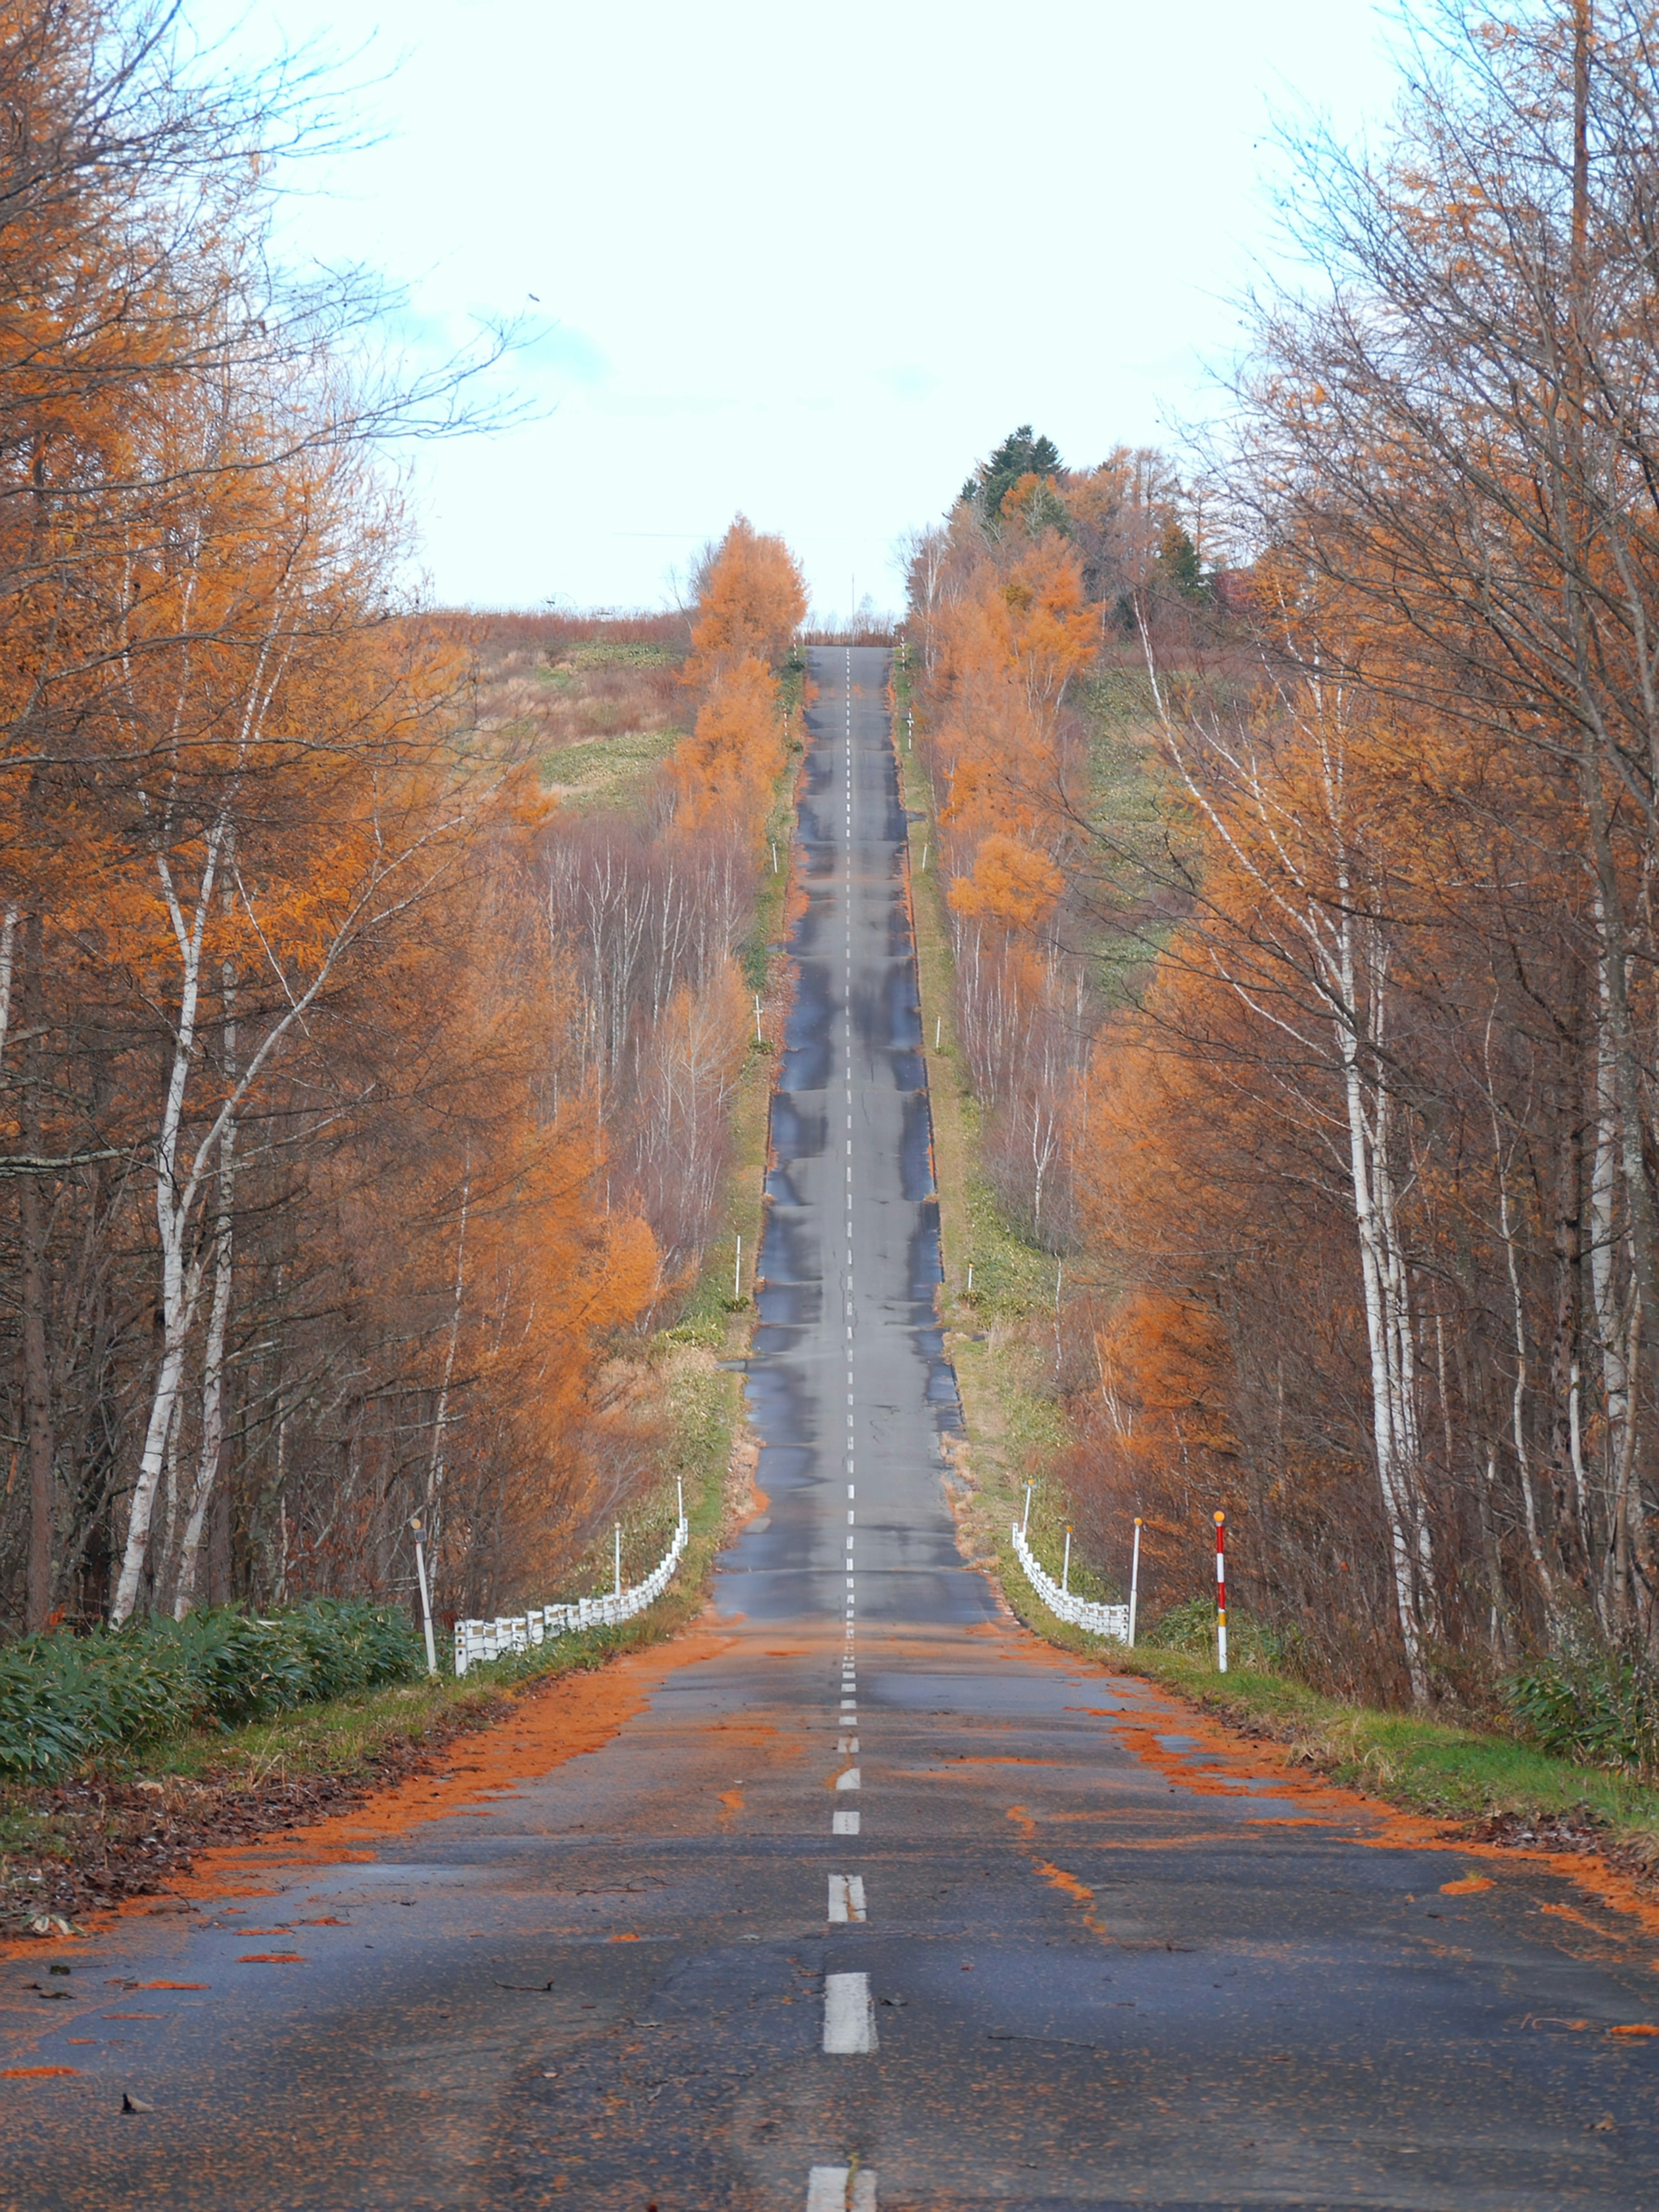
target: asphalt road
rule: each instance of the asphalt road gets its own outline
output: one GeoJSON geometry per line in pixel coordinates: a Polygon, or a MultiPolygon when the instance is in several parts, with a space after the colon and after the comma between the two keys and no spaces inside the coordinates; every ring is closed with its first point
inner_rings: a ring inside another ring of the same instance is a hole
{"type": "Polygon", "coordinates": [[[585,2208],[647,2212],[1267,2206],[1629,2211],[1659,2202],[1659,2037],[1615,2033],[1659,2016],[1655,1946],[1639,1928],[1536,1862],[1449,1856],[1359,1808],[1225,1759],[1140,1685],[1065,1659],[1013,1626],[955,1550],[939,1439],[957,1410],[933,1309],[938,1252],[903,842],[879,651],[820,649],[800,845],[799,995],[781,1073],[752,1391],[767,1506],[726,1558],[716,1591],[726,1632],[702,1639],[611,1741],[495,1798],[324,1865],[273,1866],[257,1905],[231,1883],[187,1915],[131,1920],[71,1948],[70,2001],[52,2002],[40,1953],[0,1972],[7,2063],[73,2066],[72,2075],[0,2078],[0,2203],[14,2207],[585,2208]],[[301,1955],[285,1968],[239,1964],[252,1936],[301,1955]]]}

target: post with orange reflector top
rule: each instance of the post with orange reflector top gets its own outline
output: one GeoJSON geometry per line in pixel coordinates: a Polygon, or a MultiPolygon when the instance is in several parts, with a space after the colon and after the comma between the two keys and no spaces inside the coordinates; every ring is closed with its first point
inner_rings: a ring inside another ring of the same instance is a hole
{"type": "Polygon", "coordinates": [[[1217,1625],[1218,1628],[1218,1667],[1220,1673],[1228,1672],[1226,1597],[1224,1571],[1224,1513],[1218,1510],[1213,1514],[1216,1540],[1217,1625]]]}

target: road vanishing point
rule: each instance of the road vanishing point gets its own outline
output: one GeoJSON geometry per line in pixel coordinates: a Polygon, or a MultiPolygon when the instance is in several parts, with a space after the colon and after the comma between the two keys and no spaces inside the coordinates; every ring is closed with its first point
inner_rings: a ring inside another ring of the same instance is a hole
{"type": "Polygon", "coordinates": [[[769,1196],[749,1386],[764,1506],[720,1560],[711,1620],[680,1643],[618,1662],[606,1679],[646,1682],[620,1728],[495,1793],[319,1855],[301,1832],[195,1885],[185,1910],[119,1917],[88,1941],[6,1960],[0,2205],[319,2212],[562,2207],[613,2212],[965,2212],[971,2208],[1261,2207],[1632,2212],[1659,2202],[1659,1948],[1643,1929],[1545,1858],[1461,1855],[1411,1824],[1240,1753],[1141,1683],[1062,1654],[1019,1628],[957,1549],[943,1443],[960,1417],[937,1313],[938,1225],[902,804],[880,648],[814,647],[791,944],[799,981],[774,1102],[769,1196]]]}

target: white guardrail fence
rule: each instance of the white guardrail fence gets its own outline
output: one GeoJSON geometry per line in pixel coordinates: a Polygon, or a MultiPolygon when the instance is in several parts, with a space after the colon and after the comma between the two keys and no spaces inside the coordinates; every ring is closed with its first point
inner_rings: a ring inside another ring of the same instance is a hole
{"type": "Polygon", "coordinates": [[[1105,1604],[1084,1600],[1061,1589],[1033,1555],[1019,1522],[1012,1526],[1012,1542],[1021,1565],[1031,1586],[1046,1606],[1060,1619],[1094,1633],[1109,1636],[1126,1644],[1129,1638],[1130,1607],[1126,1604],[1105,1604]]]}
{"type": "Polygon", "coordinates": [[[687,1546],[690,1523],[682,1514],[668,1550],[652,1573],[639,1584],[602,1597],[581,1599],[574,1603],[532,1609],[524,1615],[486,1620],[457,1620],[454,1631],[454,1665],[457,1676],[465,1675],[471,1664],[490,1661],[510,1653],[522,1653],[549,1640],[580,1629],[620,1624],[644,1611],[666,1588],[687,1546]]]}

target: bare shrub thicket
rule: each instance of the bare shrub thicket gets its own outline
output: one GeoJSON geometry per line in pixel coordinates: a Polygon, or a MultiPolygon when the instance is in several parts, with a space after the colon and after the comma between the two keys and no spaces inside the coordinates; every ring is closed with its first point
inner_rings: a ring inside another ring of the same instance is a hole
{"type": "Polygon", "coordinates": [[[547,894],[555,959],[576,981],[568,1032],[567,1058],[609,1135],[614,1191],[638,1204],[657,1235],[668,1284],[681,1279],[706,1243],[723,1186],[728,1150],[727,1106],[745,1046],[746,1011],[733,959],[750,929],[757,878],[755,856],[729,831],[689,842],[665,837],[640,823],[601,817],[554,827],[547,845],[547,894]]]}

